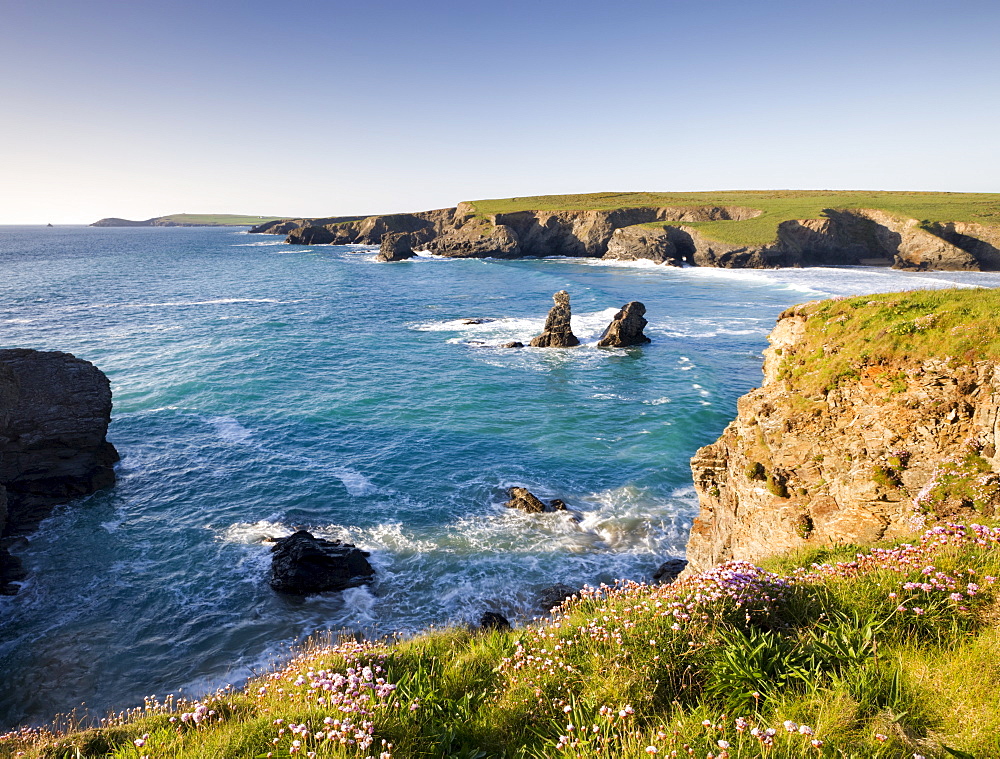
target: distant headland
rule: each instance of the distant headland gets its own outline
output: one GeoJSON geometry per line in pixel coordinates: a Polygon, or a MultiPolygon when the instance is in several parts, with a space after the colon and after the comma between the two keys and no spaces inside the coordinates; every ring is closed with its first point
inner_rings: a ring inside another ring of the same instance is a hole
{"type": "Polygon", "coordinates": [[[150,218],[145,220],[133,220],[111,217],[101,219],[89,225],[96,227],[140,227],[163,226],[251,226],[263,224],[280,219],[279,217],[226,214],[183,214],[183,213],[150,218]]]}

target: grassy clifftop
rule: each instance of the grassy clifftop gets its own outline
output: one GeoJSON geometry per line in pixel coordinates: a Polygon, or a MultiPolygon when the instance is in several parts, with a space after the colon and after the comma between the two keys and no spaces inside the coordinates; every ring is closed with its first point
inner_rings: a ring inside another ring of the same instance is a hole
{"type": "Polygon", "coordinates": [[[521,197],[472,201],[471,205],[482,215],[532,210],[548,211],[599,210],[633,207],[686,206],[743,206],[763,211],[758,217],[741,221],[717,221],[691,223],[706,236],[724,242],[741,245],[763,245],[775,240],[778,225],[786,220],[822,218],[824,209],[876,209],[926,222],[969,222],[987,225],[1000,225],[1000,193],[875,192],[865,191],[789,191],[730,191],[683,193],[602,193],[521,197]]]}
{"type": "Polygon", "coordinates": [[[586,590],[539,623],[517,630],[478,632],[462,629],[433,631],[405,641],[316,643],[284,666],[237,690],[227,689],[199,702],[154,701],[90,730],[24,730],[0,737],[0,756],[55,757],[465,757],[612,757],[687,756],[742,759],[969,757],[1000,757],[1000,672],[994,655],[1000,643],[1000,609],[995,581],[1000,572],[1000,527],[941,525],[906,543],[858,552],[858,548],[818,549],[773,563],[770,570],[735,561],[667,587],[631,583],[586,590]]]}
{"type": "Polygon", "coordinates": [[[911,361],[934,357],[963,364],[984,360],[1000,361],[1000,289],[948,289],[872,295],[815,302],[790,309],[785,315],[796,313],[807,318],[803,338],[782,353],[781,377],[794,389],[807,396],[822,392],[844,381],[858,380],[858,371],[867,366],[894,368],[911,361]]]}

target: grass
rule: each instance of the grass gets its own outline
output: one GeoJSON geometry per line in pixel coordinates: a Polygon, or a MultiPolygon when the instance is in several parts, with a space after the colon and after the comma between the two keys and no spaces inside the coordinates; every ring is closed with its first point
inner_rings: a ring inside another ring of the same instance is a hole
{"type": "Polygon", "coordinates": [[[477,213],[485,215],[531,210],[554,211],[599,210],[633,207],[686,206],[743,206],[763,211],[759,217],[742,221],[720,221],[688,223],[708,238],[736,245],[761,245],[775,241],[778,224],[785,220],[821,218],[826,209],[878,209],[903,217],[914,218],[926,223],[960,221],[991,225],[1000,224],[1000,193],[875,192],[871,191],[783,191],[727,191],[684,193],[602,193],[524,197],[472,201],[477,213]]]}
{"type": "Polygon", "coordinates": [[[254,216],[227,214],[174,214],[157,218],[171,221],[179,224],[211,226],[251,226],[277,220],[283,217],[263,216],[254,216]]]}
{"type": "Polygon", "coordinates": [[[0,756],[53,757],[397,757],[513,758],[694,756],[721,759],[881,758],[971,756],[977,759],[1000,756],[1000,668],[994,655],[1000,642],[1000,607],[994,583],[1000,572],[1000,527],[942,524],[898,546],[820,548],[772,560],[765,569],[736,561],[666,587],[627,583],[581,591],[547,618],[521,629],[483,632],[457,628],[431,631],[407,640],[313,642],[287,664],[237,689],[227,688],[199,702],[155,701],[94,726],[24,730],[0,737],[0,756]]]}
{"type": "Polygon", "coordinates": [[[1000,360],[1000,289],[947,289],[871,295],[809,303],[794,310],[807,317],[804,337],[793,346],[782,350],[780,376],[791,389],[806,397],[824,393],[842,383],[859,381],[863,375],[891,394],[906,389],[906,368],[928,356],[942,358],[952,369],[984,360],[1000,360]]]}

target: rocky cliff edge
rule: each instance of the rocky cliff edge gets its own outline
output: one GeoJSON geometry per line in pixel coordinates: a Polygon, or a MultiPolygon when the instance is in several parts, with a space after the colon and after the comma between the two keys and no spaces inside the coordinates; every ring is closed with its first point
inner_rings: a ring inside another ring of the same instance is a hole
{"type": "Polygon", "coordinates": [[[818,265],[881,265],[910,270],[1000,270],[1000,227],[966,223],[926,223],[874,209],[826,209],[822,218],[787,220],[778,225],[775,241],[761,245],[738,245],[709,239],[691,223],[714,221],[744,221],[760,216],[761,210],[740,206],[643,207],[603,210],[553,211],[523,211],[482,215],[468,202],[453,208],[369,217],[284,220],[256,226],[249,231],[285,235],[291,244],[354,244],[379,245],[387,234],[410,234],[415,248],[450,257],[514,258],[555,256],[594,257],[729,268],[765,268],[818,265]]]}
{"type": "Polygon", "coordinates": [[[92,364],[66,353],[16,349],[0,350],[0,592],[14,592],[9,581],[24,578],[18,562],[7,553],[8,544],[18,536],[28,533],[58,505],[111,485],[115,482],[114,463],[118,461],[118,453],[106,437],[112,406],[110,385],[106,376],[92,364]]]}
{"type": "Polygon", "coordinates": [[[867,543],[902,536],[936,519],[995,515],[1000,499],[1000,338],[1000,292],[987,290],[952,290],[872,296],[805,304],[783,312],[769,338],[770,346],[764,353],[764,384],[738,400],[738,413],[717,441],[700,449],[690,462],[700,505],[688,545],[689,572],[698,572],[728,559],[758,560],[765,556],[808,547],[849,543],[867,543]]]}

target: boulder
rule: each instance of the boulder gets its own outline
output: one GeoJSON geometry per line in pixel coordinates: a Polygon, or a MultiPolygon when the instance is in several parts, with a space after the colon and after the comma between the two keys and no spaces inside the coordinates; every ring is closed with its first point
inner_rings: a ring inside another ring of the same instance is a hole
{"type": "Polygon", "coordinates": [[[505,348],[521,348],[525,347],[524,344],[518,341],[514,341],[502,344],[498,347],[505,348]]]}
{"type": "Polygon", "coordinates": [[[370,555],[351,544],[317,538],[305,530],[299,530],[290,536],[277,540],[272,548],[272,559],[270,585],[275,591],[295,595],[306,595],[355,587],[373,581],[375,572],[366,558],[370,555]]]}
{"type": "MultiPolygon", "coordinates": [[[[53,507],[113,485],[115,481],[113,466],[118,460],[118,453],[106,437],[112,407],[110,384],[106,376],[92,364],[66,353],[37,351],[28,349],[0,349],[0,536],[7,539],[30,532],[50,513],[53,507]]],[[[12,593],[7,581],[23,578],[23,572],[4,549],[0,549],[0,588],[12,593]]]]}
{"type": "Polygon", "coordinates": [[[634,301],[627,304],[617,313],[597,344],[600,347],[626,347],[651,342],[643,333],[644,328],[648,323],[644,317],[645,307],[641,302],[634,301]]]}
{"type": "Polygon", "coordinates": [[[547,613],[573,595],[577,594],[577,590],[567,585],[558,583],[541,590],[538,596],[538,608],[547,613]]]}
{"type": "Polygon", "coordinates": [[[545,513],[566,510],[566,505],[562,500],[556,499],[552,501],[547,505],[531,493],[528,489],[521,487],[512,487],[507,491],[511,499],[503,505],[509,508],[515,508],[528,513],[545,513]]]}
{"type": "Polygon", "coordinates": [[[417,256],[412,248],[413,242],[412,236],[407,233],[387,233],[382,238],[380,245],[380,250],[375,259],[378,262],[389,262],[402,261],[417,256]]]}
{"type": "Polygon", "coordinates": [[[482,614],[479,623],[479,629],[484,631],[489,630],[509,630],[511,627],[510,622],[501,614],[487,611],[482,614]]]}
{"type": "Polygon", "coordinates": [[[654,581],[660,584],[668,584],[674,581],[684,570],[688,563],[685,559],[672,558],[661,564],[659,568],[653,574],[654,581]]]}
{"type": "Polygon", "coordinates": [[[579,341],[572,332],[571,321],[570,296],[564,289],[553,294],[553,299],[555,304],[548,314],[543,333],[530,341],[531,347],[571,347],[579,345],[579,341]]]}

